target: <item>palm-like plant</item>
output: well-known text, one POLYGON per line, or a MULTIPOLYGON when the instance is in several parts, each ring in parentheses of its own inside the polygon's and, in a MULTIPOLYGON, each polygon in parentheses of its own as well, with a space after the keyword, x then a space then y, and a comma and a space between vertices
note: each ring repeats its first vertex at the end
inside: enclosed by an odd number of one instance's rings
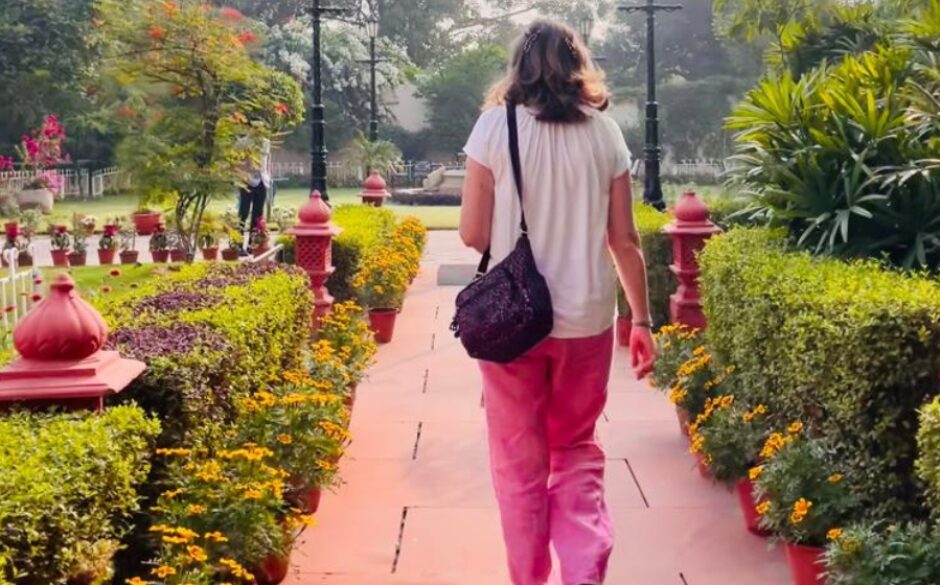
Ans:
POLYGON ((349 149, 349 155, 356 163, 365 168, 367 172, 374 171, 385 173, 395 170, 402 160, 402 152, 393 142, 382 140, 370 141, 366 135, 360 131, 354 139, 349 149))

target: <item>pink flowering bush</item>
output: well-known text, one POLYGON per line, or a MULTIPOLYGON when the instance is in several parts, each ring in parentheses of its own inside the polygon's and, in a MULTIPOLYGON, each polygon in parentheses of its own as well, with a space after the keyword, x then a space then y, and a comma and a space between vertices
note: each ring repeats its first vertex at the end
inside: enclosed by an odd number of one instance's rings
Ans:
POLYGON ((29 135, 23 137, 20 144, 17 148, 17 152, 23 163, 24 167, 37 173, 36 178, 25 186, 29 189, 49 189, 57 192, 62 187, 62 180, 59 174, 53 170, 58 164, 68 161, 69 157, 63 151, 62 146, 66 138, 65 130, 60 124, 56 116, 50 114, 44 118, 43 125, 29 135))

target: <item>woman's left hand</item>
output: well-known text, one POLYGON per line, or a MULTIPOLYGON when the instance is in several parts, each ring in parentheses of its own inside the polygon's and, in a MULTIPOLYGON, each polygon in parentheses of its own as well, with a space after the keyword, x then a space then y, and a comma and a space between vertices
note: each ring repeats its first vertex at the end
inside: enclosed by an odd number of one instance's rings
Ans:
POLYGON ((638 327, 634 326, 631 330, 630 339, 631 364, 634 370, 638 380, 642 380, 651 373, 654 364, 657 356, 656 346, 651 331, 648 327, 638 327))

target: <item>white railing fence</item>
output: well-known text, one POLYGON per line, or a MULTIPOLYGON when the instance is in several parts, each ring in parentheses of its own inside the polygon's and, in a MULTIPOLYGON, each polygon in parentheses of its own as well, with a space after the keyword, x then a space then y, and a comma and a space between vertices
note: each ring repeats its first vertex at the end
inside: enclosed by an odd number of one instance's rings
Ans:
MULTIPOLYGON (((702 180, 716 183, 722 180, 726 167, 723 161, 703 159, 697 160, 663 161, 661 165, 661 176, 672 180, 693 182, 702 180)), ((643 179, 645 172, 645 167, 642 159, 635 159, 633 173, 636 178, 643 179)))
MULTIPOLYGON (((7 273, 0 281, 0 310, 2 310, 2 335, 0 335, 0 348, 7 348, 12 342, 12 331, 15 326, 31 309, 35 304, 32 298, 33 294, 38 292, 37 277, 33 270, 25 269, 21 270, 18 264, 19 251, 15 249, 3 250, 3 257, 7 265, 7 273)), ((34 253, 31 248, 29 253, 34 253)))
MULTIPOLYGON (((365 177, 361 168, 353 163, 337 162, 330 162, 327 167, 327 173, 331 185, 352 187, 360 186, 365 177)), ((304 179, 310 177, 310 162, 294 162, 276 161, 271 164, 273 178, 277 181, 285 181, 293 179, 304 179)))
POLYGON ((57 194, 59 198, 80 198, 85 199, 102 197, 104 194, 130 188, 130 176, 115 167, 109 167, 92 171, 86 168, 64 168, 44 171, 22 170, 0 172, 0 186, 6 185, 6 190, 14 193, 23 190, 27 184, 38 177, 53 173, 61 179, 62 186, 57 194))

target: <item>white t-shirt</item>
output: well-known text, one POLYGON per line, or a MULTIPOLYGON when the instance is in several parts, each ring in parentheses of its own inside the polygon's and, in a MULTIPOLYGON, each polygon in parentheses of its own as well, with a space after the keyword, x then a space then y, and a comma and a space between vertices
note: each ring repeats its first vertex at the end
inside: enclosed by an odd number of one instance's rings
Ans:
MULTIPOLYGON (((517 109, 526 216, 536 264, 550 286, 555 316, 555 327, 551 337, 564 339, 590 337, 602 333, 612 326, 616 309, 616 272, 606 241, 611 183, 630 169, 631 156, 619 126, 608 114, 584 107, 588 118, 584 123, 566 124, 541 122, 523 106, 517 109)), ((520 234, 520 208, 513 178, 508 145, 508 126, 505 106, 483 112, 464 149, 468 156, 491 170, 495 178, 495 204, 491 232, 492 266, 501 261, 512 251, 520 234)))

